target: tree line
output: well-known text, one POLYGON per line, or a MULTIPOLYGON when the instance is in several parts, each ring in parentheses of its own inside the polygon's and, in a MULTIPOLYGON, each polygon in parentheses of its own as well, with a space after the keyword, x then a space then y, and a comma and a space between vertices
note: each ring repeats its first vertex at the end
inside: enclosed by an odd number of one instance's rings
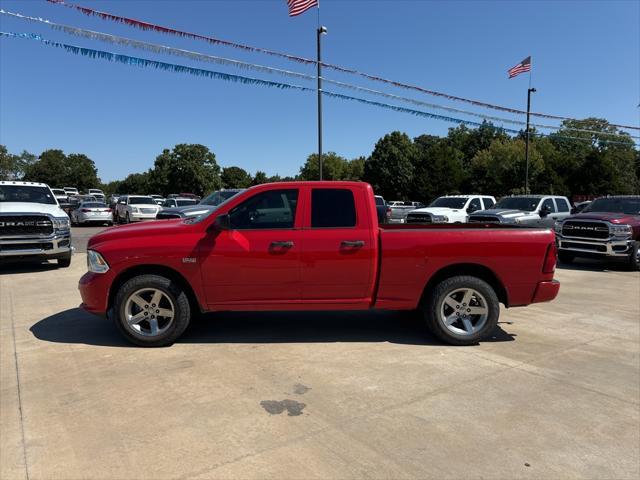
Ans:
MULTIPOLYGON (((445 138, 426 134, 413 138, 399 131, 392 132, 379 139, 369 156, 349 159, 332 152, 323 155, 323 178, 327 180, 346 180, 365 181, 371 184, 376 192, 388 199, 427 201, 444 194, 469 193, 482 193, 499 196, 524 192, 525 165, 525 133, 511 137, 501 128, 485 121, 480 127, 472 129, 463 125, 450 129, 445 138)), ((189 192, 203 195, 221 188, 246 188, 252 185, 276 181, 315 180, 319 178, 318 154, 310 154, 295 177, 268 176, 263 170, 252 174, 238 166, 220 167, 213 152, 202 144, 180 144, 165 150, 156 157, 153 167, 145 172, 131 174, 123 179, 105 183, 100 182, 94 162, 84 154, 66 154, 60 150, 46 150, 38 157, 24 150, 21 154, 11 154, 0 144, 0 178, 43 182, 56 187, 73 186, 83 190, 100 187, 107 193, 162 194, 189 192)), ((566 120, 557 132, 544 137, 534 134, 530 137, 529 160, 530 192, 572 195, 634 194, 640 192, 640 153, 630 136, 601 119, 566 120)))

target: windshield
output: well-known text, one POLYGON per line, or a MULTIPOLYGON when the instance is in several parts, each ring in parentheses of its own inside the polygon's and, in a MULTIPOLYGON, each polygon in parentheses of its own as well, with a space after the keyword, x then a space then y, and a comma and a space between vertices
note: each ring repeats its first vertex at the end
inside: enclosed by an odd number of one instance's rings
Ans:
MULTIPOLYGON (((237 190, 223 190, 221 191, 217 191, 212 193, 208 196, 203 199, 200 203, 205 205, 218 206, 230 198, 241 192, 237 190)), ((196 203, 195 201, 192 203, 196 203)))
POLYGON ((0 202, 19 202, 36 203, 57 205, 57 201, 51 192, 48 187, 13 185, 0 185, 0 202))
POLYGON ((142 204, 156 205, 156 204, 153 198, 149 197, 130 197, 129 200, 129 204, 133 204, 137 205, 142 204))
POLYGON ((636 198, 601 198, 595 200, 585 208, 582 211, 582 213, 593 212, 621 213, 633 215, 640 215, 640 197, 636 198))
POLYGON ((184 206, 188 206, 197 204, 198 203, 194 200, 186 199, 184 200, 177 200, 177 206, 181 207, 184 206))
POLYGON ((496 203, 491 209, 511 209, 525 211, 535 211, 537 206, 540 201, 540 198, 532 197, 505 197, 496 203))
POLYGON ((460 197, 440 197, 431 203, 428 207, 439 207, 455 209, 462 209, 468 200, 468 198, 460 197))
POLYGON ((53 194, 56 195, 66 196, 67 195, 65 191, 61 189, 52 189, 53 194))

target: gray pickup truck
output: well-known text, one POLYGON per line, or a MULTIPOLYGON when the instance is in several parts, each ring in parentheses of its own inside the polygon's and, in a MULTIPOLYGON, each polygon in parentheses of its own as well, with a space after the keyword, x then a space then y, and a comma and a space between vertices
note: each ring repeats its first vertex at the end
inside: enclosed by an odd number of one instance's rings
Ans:
POLYGON ((514 224, 526 226, 544 227, 553 228, 556 221, 564 219, 570 215, 570 203, 566 197, 549 195, 517 195, 504 197, 490 209, 474 212, 469 217, 469 223, 495 223, 514 224))

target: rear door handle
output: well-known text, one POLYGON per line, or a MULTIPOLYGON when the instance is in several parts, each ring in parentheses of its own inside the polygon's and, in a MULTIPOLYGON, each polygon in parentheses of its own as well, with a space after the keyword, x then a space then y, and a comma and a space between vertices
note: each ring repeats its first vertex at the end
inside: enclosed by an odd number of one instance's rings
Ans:
POLYGON ((341 242, 341 246, 346 247, 363 247, 365 244, 365 242, 361 240, 356 240, 358 241, 343 241, 341 242))
POLYGON ((271 247, 278 248, 290 248, 294 246, 294 242, 292 241, 275 241, 271 242, 271 247))

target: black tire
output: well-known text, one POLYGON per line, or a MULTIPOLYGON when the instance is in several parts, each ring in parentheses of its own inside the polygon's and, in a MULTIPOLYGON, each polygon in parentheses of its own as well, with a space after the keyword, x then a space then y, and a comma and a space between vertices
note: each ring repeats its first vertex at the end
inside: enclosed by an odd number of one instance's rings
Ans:
POLYGON ((640 271, 640 242, 637 240, 632 248, 631 254, 628 261, 628 264, 631 270, 636 271, 640 271))
POLYGON ((144 274, 132 278, 123 284, 119 289, 114 300, 112 311, 113 319, 117 327, 126 339, 133 344, 144 347, 161 347, 173 344, 183 333, 191 321, 191 312, 190 303, 187 295, 181 287, 172 280, 162 276, 150 274, 144 274), (144 336, 134 331, 127 325, 125 309, 127 301, 131 295, 144 288, 153 288, 161 291, 170 298, 174 308, 174 318, 167 330, 155 336, 144 336))
POLYGON ((62 258, 58 258, 57 261, 58 268, 67 268, 70 266, 72 258, 72 254, 70 253, 62 258))
MULTIPOLYGON (((493 288, 486 282, 479 278, 471 276, 456 276, 440 281, 427 296, 421 308, 426 323, 431 332, 441 340, 449 344, 459 346, 474 345, 488 336, 496 327, 498 321, 500 310, 499 300, 493 288), (486 303, 487 315, 483 325, 475 332, 471 334, 457 334, 449 329, 441 318, 441 309, 446 298, 452 293, 461 289, 473 289, 481 295, 486 303)), ((481 321, 477 317, 476 322, 481 321)))
POLYGON ((127 211, 125 218, 125 223, 127 224, 131 223, 130 216, 128 212, 127 211))
POLYGON ((558 252, 558 259, 561 263, 566 264, 571 264, 575 260, 575 256, 573 254, 566 252, 562 251, 558 252))

